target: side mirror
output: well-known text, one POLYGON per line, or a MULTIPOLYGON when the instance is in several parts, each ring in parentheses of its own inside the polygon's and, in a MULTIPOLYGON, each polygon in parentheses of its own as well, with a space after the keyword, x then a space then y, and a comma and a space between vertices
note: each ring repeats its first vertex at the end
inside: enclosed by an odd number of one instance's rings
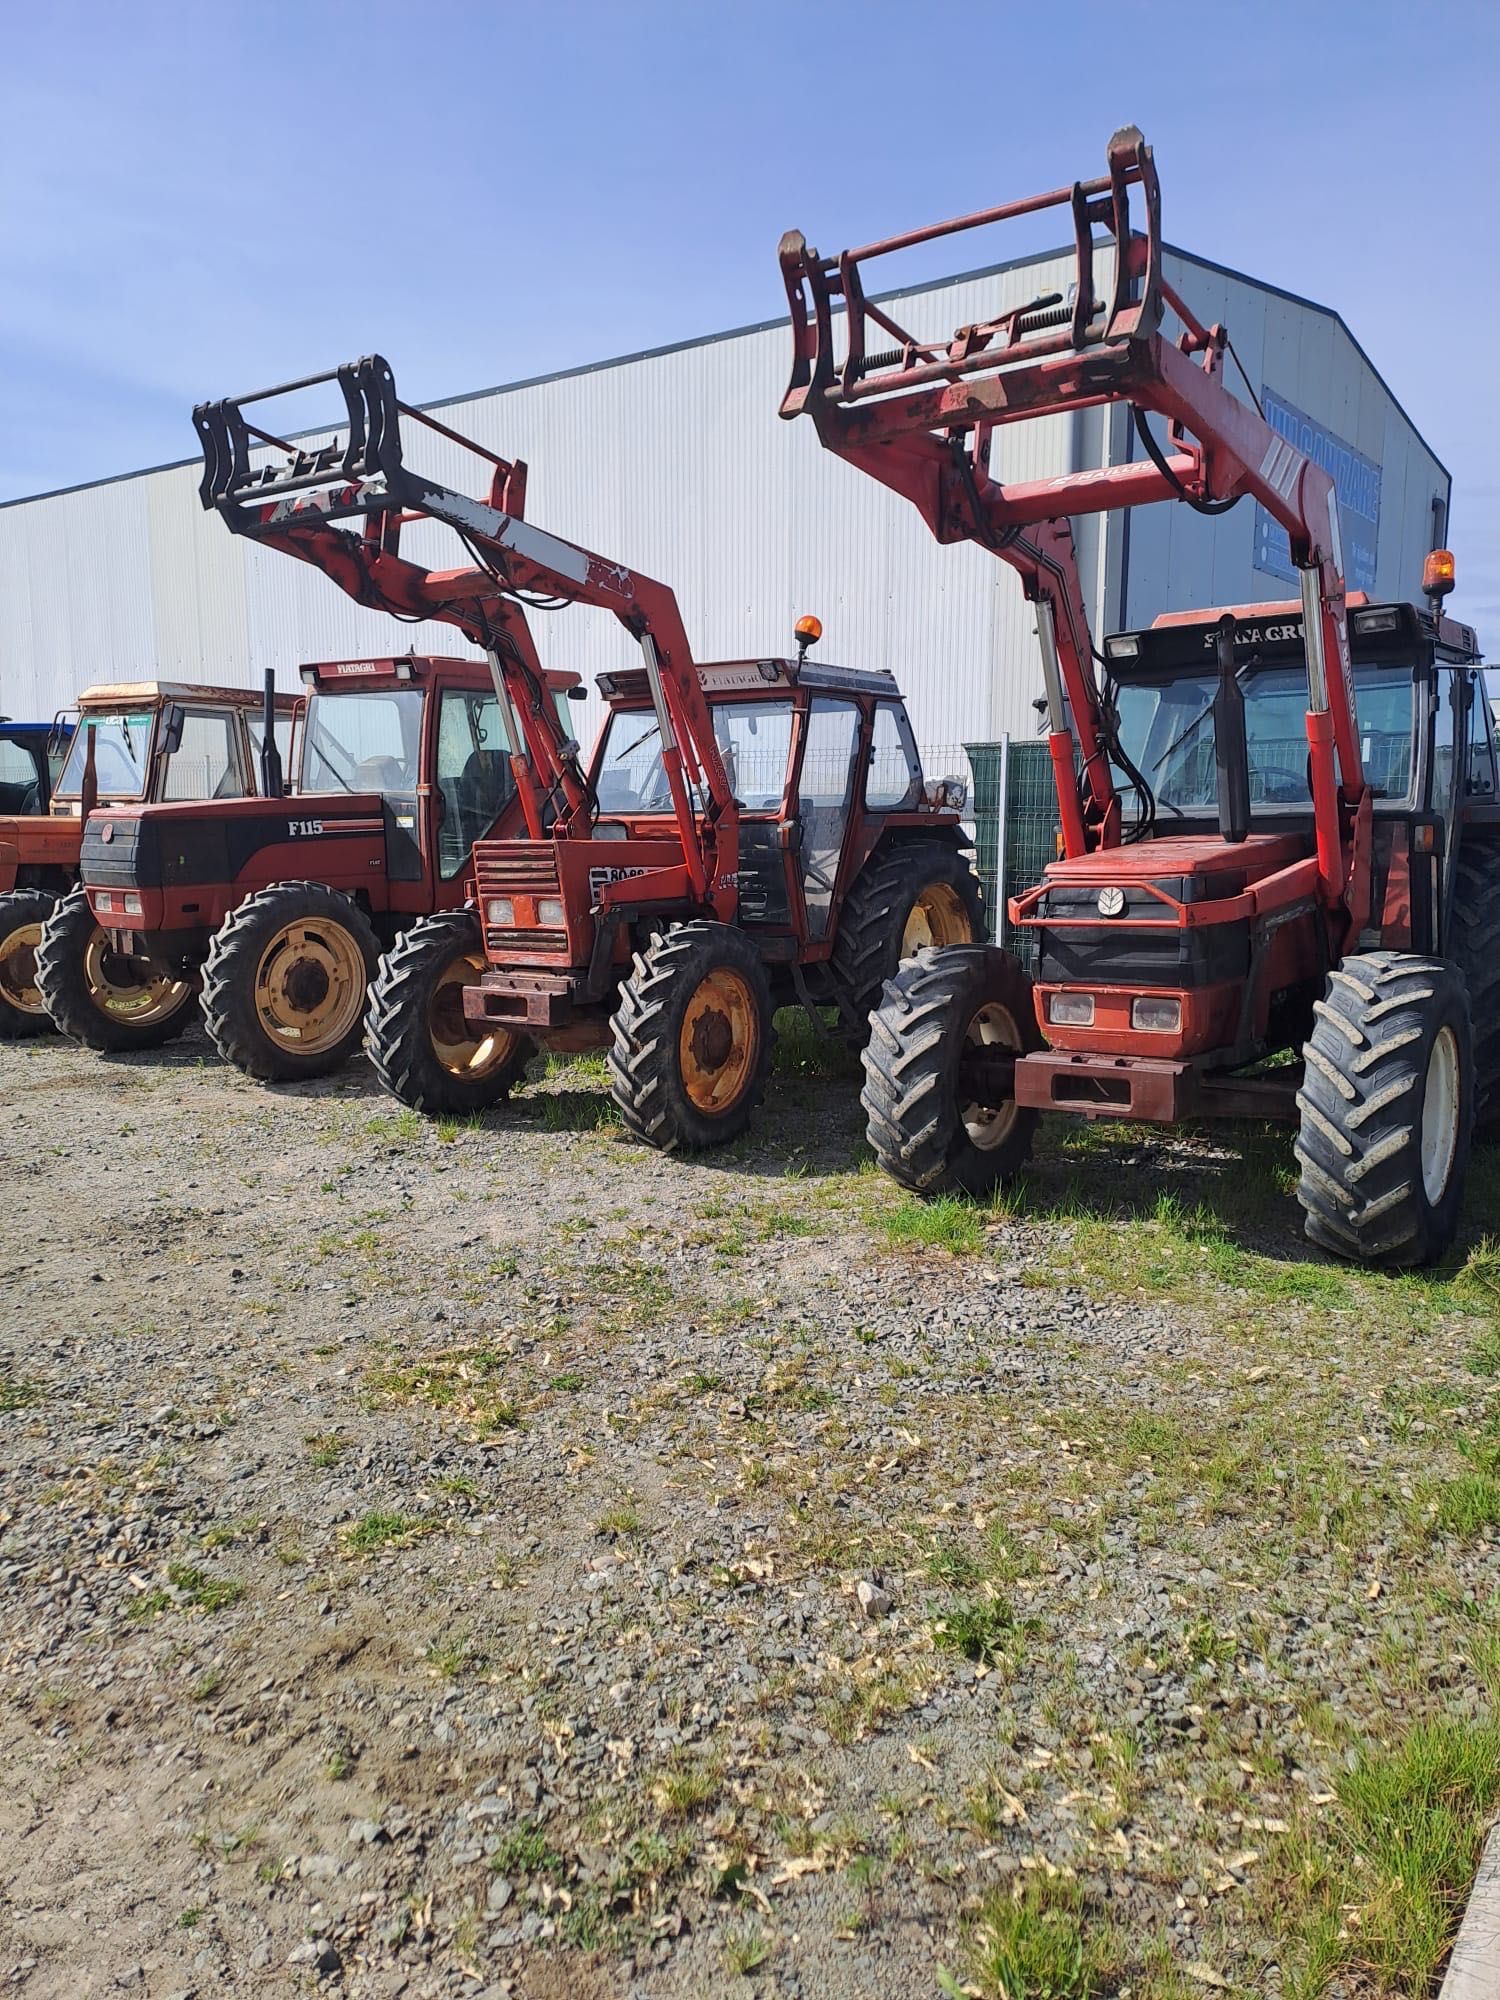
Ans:
POLYGON ((168 755, 175 754, 181 747, 185 724, 185 712, 180 705, 173 703, 164 708, 161 729, 161 749, 168 755))

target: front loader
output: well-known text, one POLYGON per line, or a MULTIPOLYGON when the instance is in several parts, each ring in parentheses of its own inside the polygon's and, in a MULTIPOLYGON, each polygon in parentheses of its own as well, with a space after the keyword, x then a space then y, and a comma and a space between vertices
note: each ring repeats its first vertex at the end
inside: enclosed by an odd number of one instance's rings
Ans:
POLYGON ((793 368, 781 414, 810 416, 825 446, 913 502, 940 542, 975 541, 1016 570, 1036 614, 1062 854, 1009 910, 1038 942, 1038 974, 995 947, 924 954, 887 984, 866 1056, 869 1139, 886 1169, 912 1189, 984 1191, 1020 1173, 1041 1111, 1164 1122, 1214 1116, 1292 1119, 1308 1236, 1336 1255, 1372 1263, 1415 1265, 1440 1256, 1455 1235, 1472 1130, 1500 1110, 1500 833, 1495 750, 1473 631, 1441 614, 1454 571, 1446 550, 1428 558, 1423 604, 1373 604, 1345 591, 1333 481, 1226 385, 1227 329, 1201 323, 1162 274, 1159 189, 1150 148, 1133 127, 1114 135, 1103 177, 824 259, 793 231, 779 251, 792 312, 793 368), (1171 614, 1105 641, 1097 673, 1069 517, 1170 499, 1214 515, 1249 494, 1286 529, 1302 582, 1299 601, 1171 614), (1076 284, 938 338, 912 334, 867 293, 867 267, 885 253, 1056 207, 1071 212, 1076 284), (1002 482, 990 476, 991 442, 998 426, 1118 403, 1130 409, 1141 457, 1043 480, 1002 482))
MULTIPOLYGON (((289 388, 334 381, 346 402, 343 431, 326 444, 294 447, 265 430, 248 397, 206 406, 196 414, 205 454, 204 496, 233 530, 321 568, 359 603, 403 618, 447 622, 484 653, 498 703, 516 724, 510 755, 525 837, 500 828, 474 842, 468 928, 483 965, 460 993, 471 1035, 560 1049, 608 1046, 612 1090, 632 1133, 662 1149, 720 1144, 744 1128, 765 1084, 775 1006, 798 1002, 819 1018, 832 1008, 857 1042, 885 979, 918 944, 971 940, 984 934, 977 878, 962 837, 957 782, 925 780, 901 697, 890 675, 816 665, 805 657, 821 628, 804 619, 795 656, 697 665, 672 590, 622 563, 563 540, 523 516, 525 472, 398 399, 389 365, 377 355, 289 388), (599 679, 610 713, 586 764, 548 701, 527 614, 571 605, 608 611, 638 648, 639 665, 599 679), (471 496, 411 464, 403 423, 486 462, 484 494, 471 496), (445 529, 461 565, 440 569, 419 558, 445 529)), ((386 955, 372 989, 367 1031, 373 1066, 398 1097, 434 1110, 426 1035, 458 917, 415 923, 386 955)))

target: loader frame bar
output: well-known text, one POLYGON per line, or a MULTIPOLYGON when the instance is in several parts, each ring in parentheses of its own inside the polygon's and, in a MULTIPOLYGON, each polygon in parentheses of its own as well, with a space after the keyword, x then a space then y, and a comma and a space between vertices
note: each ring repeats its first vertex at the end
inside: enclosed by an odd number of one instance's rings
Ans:
POLYGON ((1321 900, 1348 931, 1367 921, 1369 811, 1357 732, 1336 493, 1331 478, 1229 390, 1224 377, 1228 331, 1202 324, 1163 276, 1159 187, 1151 149, 1134 126, 1113 135, 1105 175, 823 258, 794 230, 782 238, 780 260, 791 312, 793 363, 780 414, 810 416, 827 448, 912 502, 939 542, 975 541, 1019 572, 1026 597, 1037 606, 1065 852, 1119 844, 1123 830, 1069 517, 1171 499, 1214 512, 1250 494, 1288 531, 1293 561, 1301 568, 1309 684, 1307 723, 1321 900), (1071 211, 1075 276, 1071 300, 1051 292, 939 339, 913 332, 867 295, 866 268, 878 258, 933 240, 1054 208, 1071 211), (1038 416, 1115 405, 1131 409, 1146 459, 1004 485, 989 473, 995 429, 1038 416), (1104 256, 1113 264, 1105 298, 1097 282, 1104 256), (1151 416, 1166 420, 1164 445, 1148 427, 1151 416), (895 345, 872 351, 871 325, 895 345), (1132 222, 1132 191, 1138 191, 1143 227, 1132 222), (1168 311, 1178 329, 1172 338, 1161 330, 1168 311), (1083 776, 1074 778, 1075 736, 1083 776))

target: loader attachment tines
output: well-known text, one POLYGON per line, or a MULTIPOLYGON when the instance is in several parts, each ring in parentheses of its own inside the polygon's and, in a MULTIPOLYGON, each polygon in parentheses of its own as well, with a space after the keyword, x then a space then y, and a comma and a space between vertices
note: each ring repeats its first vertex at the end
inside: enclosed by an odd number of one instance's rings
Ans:
POLYGON ((1107 172, 1100 177, 869 244, 825 260, 795 231, 782 238, 780 257, 792 315, 794 355, 791 379, 781 407, 786 417, 808 408, 820 422, 829 404, 838 410, 912 390, 955 384, 965 377, 1000 374, 1023 363, 1125 342, 1154 333, 1162 317, 1159 192, 1150 149, 1134 126, 1116 133, 1109 146, 1107 172), (941 338, 920 337, 897 322, 893 312, 867 296, 867 269, 876 259, 943 238, 1053 209, 1070 210, 1076 275, 1066 297, 1055 291, 941 338), (1101 248, 1113 251, 1113 277, 1105 299, 1096 284, 1095 257, 1101 248), (1144 229, 1131 225, 1131 188, 1140 187, 1144 229), (835 354, 835 303, 843 302, 843 352, 835 354), (870 326, 895 345, 870 342, 870 326))

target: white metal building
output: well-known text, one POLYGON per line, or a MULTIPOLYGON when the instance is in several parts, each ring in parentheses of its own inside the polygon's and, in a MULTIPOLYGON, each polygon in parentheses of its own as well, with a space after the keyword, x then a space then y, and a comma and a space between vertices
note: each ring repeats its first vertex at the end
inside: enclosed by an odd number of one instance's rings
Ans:
MULTIPOLYGON (((531 469, 526 514, 541 525, 673 584, 700 660, 790 651, 794 618, 813 610, 826 627, 820 658, 851 665, 889 666, 903 683, 931 769, 962 769, 957 745, 1032 731, 1040 676, 1033 625, 1014 573, 978 548, 935 545, 911 506, 822 450, 810 423, 777 419, 790 351, 780 320, 590 367, 446 400, 443 420, 531 469)), ((320 572, 232 535, 197 503, 197 459, 0 506, 0 713, 46 717, 88 683, 158 676, 255 684, 268 666, 294 688, 299 660, 406 650, 456 651, 451 631, 400 626, 355 606, 320 572)), ((1348 581, 1378 596, 1414 596, 1425 551, 1445 537, 1450 478, 1336 313, 1176 249, 1165 254, 1165 274, 1205 322, 1223 321, 1271 420, 1326 462, 1338 485, 1348 581)), ((1160 609, 1294 597, 1285 540, 1248 500, 1216 521, 1170 504, 1078 525, 1096 632, 1147 622, 1160 609)), ((932 336, 1069 284, 1070 253, 1000 266, 901 294, 903 323, 932 336)), ((1034 478, 1131 455, 1127 411, 1051 417, 996 433, 996 476, 1034 478)), ((625 660, 629 642, 606 614, 577 609, 533 618, 545 663, 593 674, 625 660)), ((431 469, 475 492, 478 467, 455 456, 431 469)), ((308 356, 313 367, 348 357, 308 356)))

